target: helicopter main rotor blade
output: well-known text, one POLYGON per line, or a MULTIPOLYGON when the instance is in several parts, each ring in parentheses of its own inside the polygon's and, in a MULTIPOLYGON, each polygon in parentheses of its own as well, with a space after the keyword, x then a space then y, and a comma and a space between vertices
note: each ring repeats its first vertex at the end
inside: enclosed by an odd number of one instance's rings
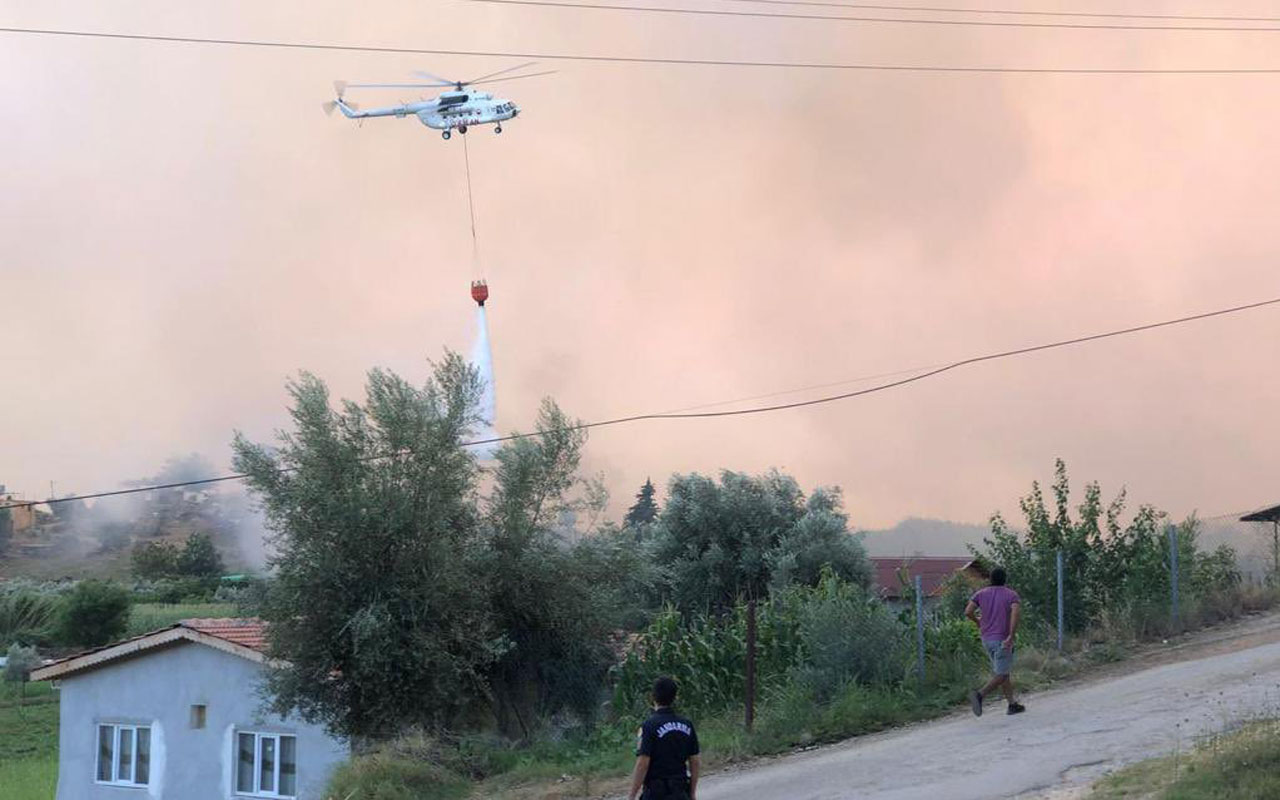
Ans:
POLYGON ((462 82, 465 85, 470 85, 493 78, 494 77, 535 65, 539 62, 528 62, 520 65, 511 67, 462 82))
POLYGON ((544 72, 531 73, 523 75, 512 76, 475 81, 465 85, 489 84, 489 83, 505 81, 549 75, 558 72, 558 70, 549 70, 544 72))
POLYGON ((440 86, 453 86, 457 84, 457 81, 451 80, 423 71, 413 71, 411 74, 415 75, 416 77, 423 78, 439 82, 440 86))
POLYGON ((348 84, 346 88, 437 88, 436 84, 348 84))

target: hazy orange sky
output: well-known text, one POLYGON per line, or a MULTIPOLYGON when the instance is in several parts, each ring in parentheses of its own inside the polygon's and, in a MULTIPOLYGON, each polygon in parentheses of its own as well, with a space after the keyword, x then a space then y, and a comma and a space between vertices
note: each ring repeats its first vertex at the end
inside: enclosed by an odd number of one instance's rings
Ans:
MULTIPOLYGON (((886 372, 1280 295, 1276 222, 1280 201, 1280 77, 914 74, 555 62, 556 75, 494 86, 526 111, 500 138, 480 129, 470 135, 482 263, 493 292, 490 307, 501 429, 527 428, 544 394, 584 420, 674 408, 886 372)), ((362 126, 320 113, 334 79, 402 82, 414 68, 464 77, 505 68, 518 60, 312 52, 0 35, 0 196, 1 482, 32 495, 100 490, 153 471, 169 455, 200 451, 225 468, 233 429, 264 439, 286 422, 284 380, 304 367, 327 379, 338 396, 358 396, 365 370, 378 364, 420 379, 446 346, 466 352, 472 335, 471 258, 461 146, 411 120, 374 120, 362 126)), ((1278 309, 975 367, 874 397, 800 411, 719 421, 650 423, 595 432, 586 469, 604 473, 618 515, 646 475, 663 482, 672 472, 785 468, 806 485, 841 485, 855 525, 880 527, 912 514, 977 522, 1013 501, 1062 456, 1079 482, 1090 477, 1175 513, 1217 514, 1280 501, 1278 309)), ((596 54, 955 65, 1158 67, 1280 67, 1280 34, 990 29, 734 19, 382 0, 376 3, 292 2, 0 2, 0 24, 219 37, 596 54)), ((1092 3, 1107 12, 1266 13, 1261 4, 1092 3)), ((415 97, 393 92, 359 98, 369 104, 415 97)))

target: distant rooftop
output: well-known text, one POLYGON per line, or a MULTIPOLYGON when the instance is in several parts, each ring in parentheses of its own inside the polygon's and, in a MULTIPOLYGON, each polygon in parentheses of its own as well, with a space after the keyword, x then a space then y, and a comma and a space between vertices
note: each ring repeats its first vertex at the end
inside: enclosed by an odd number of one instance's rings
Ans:
POLYGON ((1241 517, 1240 521, 1261 522, 1276 522, 1280 521, 1280 505, 1262 509, 1241 517))
POLYGON ((940 594, 949 578, 959 572, 969 570, 976 578, 986 573, 972 558, 938 557, 920 556, 916 557, 871 557, 875 573, 875 586, 881 597, 887 599, 898 599, 903 595, 901 583, 898 576, 899 570, 905 570, 907 581, 912 583, 918 574, 921 578, 923 592, 927 598, 940 594))

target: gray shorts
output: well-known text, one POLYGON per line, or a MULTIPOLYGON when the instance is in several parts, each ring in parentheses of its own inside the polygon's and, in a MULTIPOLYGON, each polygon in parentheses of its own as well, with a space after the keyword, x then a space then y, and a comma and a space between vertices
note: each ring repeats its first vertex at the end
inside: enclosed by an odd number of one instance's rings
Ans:
POLYGON ((994 674, 998 676, 1006 676, 1010 674, 1014 658, 1013 647, 1006 649, 1002 640, 984 640, 983 645, 990 658, 994 674))

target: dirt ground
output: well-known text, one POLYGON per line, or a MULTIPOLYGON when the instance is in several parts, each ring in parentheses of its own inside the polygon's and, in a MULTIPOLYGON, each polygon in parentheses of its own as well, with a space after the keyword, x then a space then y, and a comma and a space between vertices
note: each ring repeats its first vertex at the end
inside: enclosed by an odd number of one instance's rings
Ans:
POLYGON ((1046 691, 1026 696, 1027 714, 1008 718, 1002 701, 992 701, 982 719, 965 713, 804 753, 748 764, 709 776, 700 788, 699 800, 746 798, 757 800, 852 798, 875 800, 957 800, 1013 797, 1061 800, 1086 796, 1088 785, 1102 775, 1128 763, 1189 748, 1200 736, 1221 731, 1248 717, 1280 714, 1280 614, 1253 617, 1146 648, 1134 657, 1046 691))

